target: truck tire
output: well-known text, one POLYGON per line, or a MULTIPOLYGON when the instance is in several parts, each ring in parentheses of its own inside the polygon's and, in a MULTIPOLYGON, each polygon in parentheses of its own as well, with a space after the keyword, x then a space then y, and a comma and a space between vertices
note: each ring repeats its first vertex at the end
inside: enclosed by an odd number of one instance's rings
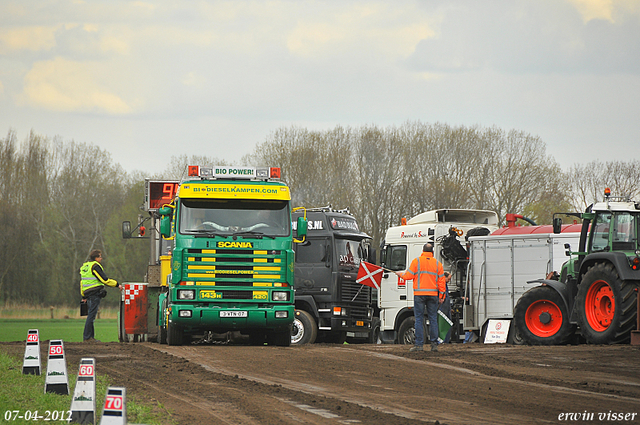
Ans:
POLYGON ((167 331, 165 327, 164 326, 160 326, 159 329, 158 342, 161 344, 167 344, 167 331))
POLYGON ((369 338, 368 343, 375 344, 377 344, 380 336, 381 322, 379 318, 375 317, 374 317, 372 321, 371 330, 369 338))
POLYGON ((405 319, 401 324, 398 331, 398 344, 413 345, 415 344, 415 316, 410 316, 405 319))
POLYGON ((570 324, 568 310, 560 294, 550 287, 546 286, 539 286, 526 291, 517 302, 514 312, 515 331, 523 341, 533 345, 558 345, 566 343, 575 331, 575 327, 570 324))
POLYGON ((292 327, 292 331, 290 336, 292 345, 313 344, 316 340, 318 332, 317 326, 313 317, 307 312, 303 310, 297 310, 296 308, 294 316, 295 318, 292 327))
POLYGON ((158 342, 161 344, 167 344, 167 340, 166 315, 165 310, 166 312, 166 298, 162 304, 161 308, 158 314, 162 316, 160 322, 158 333, 158 342))
POLYGON ((291 344, 291 330, 286 330, 284 331, 272 332, 267 335, 267 345, 278 346, 289 347, 291 344))
POLYGON ((169 320, 167 327, 167 344, 171 346, 178 346, 183 345, 184 338, 184 334, 182 329, 180 326, 172 324, 169 320))
POLYGON ((638 283, 634 281, 622 281, 613 265, 609 263, 598 263, 591 267, 584 275, 578 289, 575 306, 578 324, 582 335, 588 343, 601 344, 622 343, 630 341, 630 331, 634 329, 636 324, 637 304, 636 300, 638 283))

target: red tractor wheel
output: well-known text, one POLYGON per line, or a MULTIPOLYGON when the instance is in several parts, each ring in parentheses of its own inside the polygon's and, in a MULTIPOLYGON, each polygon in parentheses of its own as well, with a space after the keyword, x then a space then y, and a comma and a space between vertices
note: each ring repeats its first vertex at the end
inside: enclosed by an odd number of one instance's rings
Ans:
POLYGON ((559 293, 549 286, 540 286, 525 292, 518 301, 514 313, 515 326, 522 339, 529 344, 538 345, 556 345, 566 343, 576 330, 570 323, 567 308, 559 293))
POLYGON ((621 281, 613 265, 608 263, 598 263, 589 269, 583 277, 578 289, 575 308, 577 315, 577 320, 583 336, 588 342, 598 344, 606 344, 627 342, 630 338, 630 331, 634 329, 637 309, 635 290, 637 286, 634 282, 621 281))

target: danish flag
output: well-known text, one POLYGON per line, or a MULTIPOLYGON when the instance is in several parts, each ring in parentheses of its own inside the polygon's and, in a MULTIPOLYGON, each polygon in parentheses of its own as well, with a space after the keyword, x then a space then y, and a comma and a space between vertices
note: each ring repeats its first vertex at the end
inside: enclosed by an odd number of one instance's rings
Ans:
POLYGON ((361 260, 356 282, 376 289, 380 289, 382 275, 384 268, 375 265, 361 260))

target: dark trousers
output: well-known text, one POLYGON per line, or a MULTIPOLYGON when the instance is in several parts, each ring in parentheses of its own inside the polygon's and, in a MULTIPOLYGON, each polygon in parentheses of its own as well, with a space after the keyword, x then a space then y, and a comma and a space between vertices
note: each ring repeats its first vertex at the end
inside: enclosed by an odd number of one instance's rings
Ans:
POLYGON ((414 306, 415 328, 415 346, 422 346, 425 340, 429 341, 434 344, 437 343, 438 333, 437 314, 439 302, 438 296, 432 296, 414 295, 414 306), (425 314, 429 321, 429 336, 425 338, 424 325, 424 320, 425 314))
POLYGON ((101 297, 96 294, 87 297, 88 312, 85 324, 83 335, 83 341, 91 338, 95 338, 94 327, 94 321, 97 315, 98 309, 101 301, 101 297))

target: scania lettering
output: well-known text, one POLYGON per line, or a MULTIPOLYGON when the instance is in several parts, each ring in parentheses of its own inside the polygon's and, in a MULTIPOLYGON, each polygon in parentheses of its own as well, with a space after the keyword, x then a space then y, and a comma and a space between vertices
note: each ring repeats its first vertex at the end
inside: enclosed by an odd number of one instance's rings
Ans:
MULTIPOLYGON (((360 260, 374 262, 374 252, 370 246, 371 238, 360 230, 356 220, 347 210, 337 211, 329 207, 306 210, 308 222, 308 235, 305 243, 295 245, 296 256, 295 267, 295 318, 291 340, 293 344, 312 343, 316 341, 341 342, 347 340, 367 342, 372 341, 377 322, 373 318, 373 306, 371 288, 356 282, 360 260)), ((299 228, 297 222, 302 217, 303 211, 294 211, 293 229, 299 228)))

